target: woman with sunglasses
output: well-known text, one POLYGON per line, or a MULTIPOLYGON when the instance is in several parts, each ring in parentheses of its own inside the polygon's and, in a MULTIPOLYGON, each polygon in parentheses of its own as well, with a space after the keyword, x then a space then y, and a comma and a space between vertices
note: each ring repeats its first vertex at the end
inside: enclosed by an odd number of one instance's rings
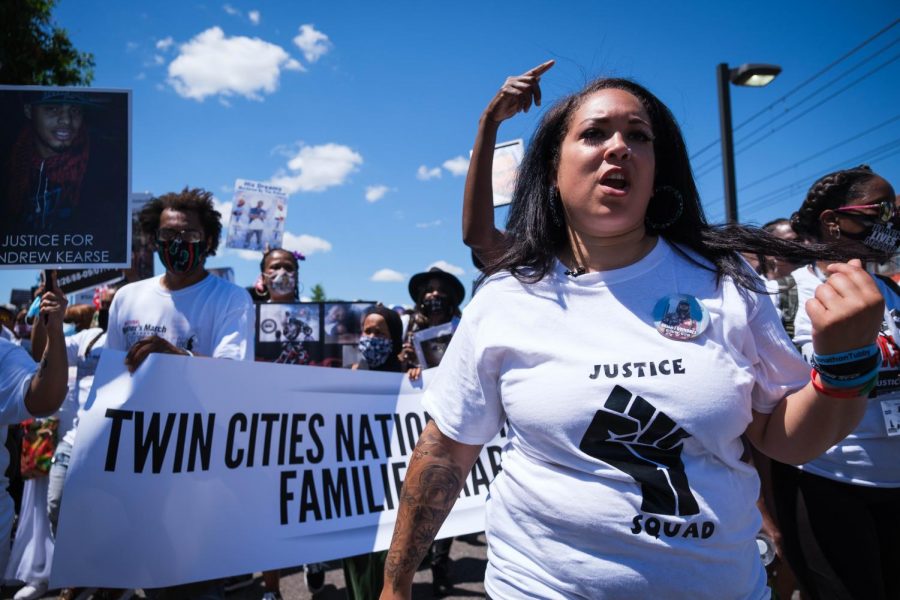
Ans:
MULTIPOLYGON (((874 278, 885 300, 884 319, 877 342, 877 380, 869 395, 865 415, 855 430, 820 456, 796 468, 778 463, 773 465, 773 484, 786 555, 801 582, 813 598, 857 598, 876 599, 900 598, 900 581, 892 573, 900 561, 900 358, 898 327, 900 316, 900 290, 888 278, 874 278), (802 493, 812 535, 832 573, 823 577, 821 567, 811 568, 807 546, 801 547, 797 515, 797 499, 802 493)), ((865 165, 825 175, 812 185, 802 206, 791 218, 792 228, 800 235, 842 246, 848 253, 867 258, 876 252, 890 258, 900 244, 900 233, 895 194, 891 185, 865 165)), ((800 308, 821 293, 815 291, 828 277, 830 261, 819 261, 794 271, 800 308)), ((814 331, 807 310, 801 309, 796 316, 794 341, 809 359, 814 331)))

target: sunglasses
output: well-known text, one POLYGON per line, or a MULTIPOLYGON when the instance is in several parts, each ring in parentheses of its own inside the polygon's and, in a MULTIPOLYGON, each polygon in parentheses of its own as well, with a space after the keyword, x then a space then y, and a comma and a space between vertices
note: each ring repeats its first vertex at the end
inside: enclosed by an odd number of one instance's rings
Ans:
POLYGON ((837 208, 834 212, 840 212, 847 213, 847 216, 865 218, 884 224, 891 222, 897 215, 896 204, 892 201, 885 201, 877 204, 856 205, 837 208), (858 214, 852 211, 864 210, 867 209, 878 209, 878 215, 864 215, 858 214))

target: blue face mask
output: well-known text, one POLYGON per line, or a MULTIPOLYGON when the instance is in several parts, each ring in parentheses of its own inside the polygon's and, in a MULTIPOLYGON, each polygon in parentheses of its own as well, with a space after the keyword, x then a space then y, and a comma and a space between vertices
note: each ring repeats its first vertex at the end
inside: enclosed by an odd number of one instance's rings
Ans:
POLYGON ((373 336, 361 336, 359 341, 358 348, 359 352, 363 356, 370 367, 376 368, 382 366, 388 359, 392 351, 393 345, 391 340, 386 338, 373 336))
POLYGON ((76 334, 76 325, 73 323, 63 323, 63 334, 67 337, 76 334))

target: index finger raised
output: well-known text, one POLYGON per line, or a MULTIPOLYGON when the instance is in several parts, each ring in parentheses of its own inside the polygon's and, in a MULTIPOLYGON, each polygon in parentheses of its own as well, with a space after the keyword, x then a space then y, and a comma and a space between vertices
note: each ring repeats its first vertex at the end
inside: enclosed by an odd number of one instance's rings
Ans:
POLYGON ((555 60, 551 59, 542 64, 535 67, 525 73, 524 75, 536 76, 540 76, 548 70, 555 64, 555 60))

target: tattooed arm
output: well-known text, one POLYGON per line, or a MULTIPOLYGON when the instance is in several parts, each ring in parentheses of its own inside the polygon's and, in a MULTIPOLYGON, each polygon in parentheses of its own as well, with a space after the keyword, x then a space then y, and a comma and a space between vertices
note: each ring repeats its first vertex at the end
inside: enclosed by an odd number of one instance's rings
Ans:
POLYGON ((413 575, 426 554, 440 528, 455 502, 462 488, 466 476, 472 467, 482 447, 458 443, 441 433, 435 423, 430 421, 417 442, 403 485, 397 519, 390 548, 385 565, 385 586, 381 596, 382 600, 410 598, 413 575))
POLYGON ((37 416, 44 416, 55 412, 65 399, 68 385, 68 362, 62 325, 67 305, 66 298, 56 285, 55 275, 50 278, 52 288, 42 296, 40 312, 37 318, 46 329, 46 342, 37 371, 33 377, 25 398, 25 406, 31 414, 37 416))

